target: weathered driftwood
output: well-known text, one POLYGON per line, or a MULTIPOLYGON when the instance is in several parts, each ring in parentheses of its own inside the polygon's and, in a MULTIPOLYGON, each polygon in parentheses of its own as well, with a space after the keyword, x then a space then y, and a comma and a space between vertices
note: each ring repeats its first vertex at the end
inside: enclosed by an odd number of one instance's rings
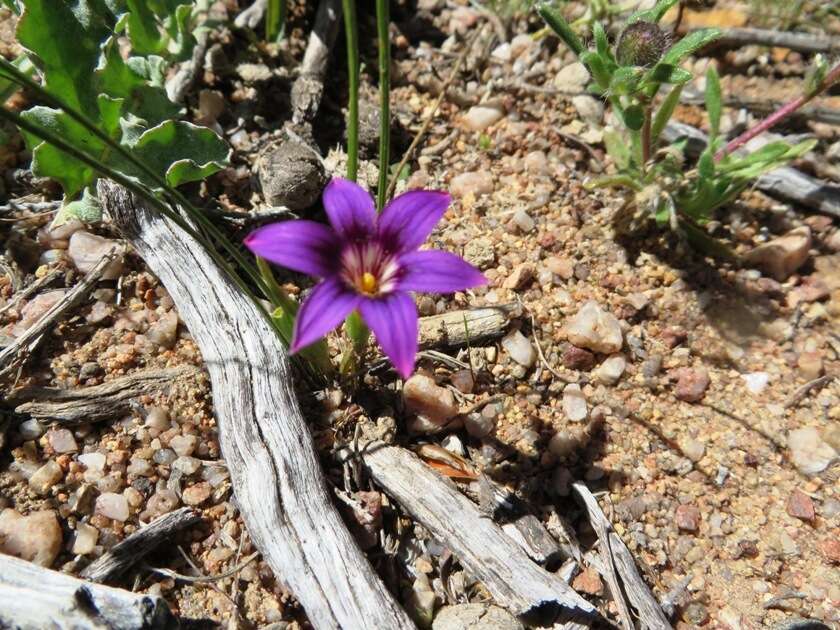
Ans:
POLYGON ((595 617, 595 608, 559 578, 533 563, 522 549, 489 518, 483 515, 475 504, 408 450, 373 443, 363 452, 363 460, 375 481, 436 538, 445 543, 464 566, 483 583, 498 604, 518 616, 549 622, 557 616, 582 619, 595 617))
POLYGON ((180 626, 162 597, 136 593, 88 582, 0 553, 0 627, 21 630, 107 628, 123 630, 175 630, 180 626))
POLYGON ((623 624, 628 629, 634 628, 633 618, 624 599, 624 592, 635 609, 642 628, 653 630, 670 630, 671 626, 654 596, 639 574, 631 553, 618 536, 612 531, 612 527, 595 498, 583 483, 574 483, 572 487, 583 502, 589 516, 590 522, 598 537, 603 562, 605 566, 601 568, 621 613, 623 624), (617 581, 620 575, 621 584, 617 581))
POLYGON ((201 521, 200 515, 190 508, 184 507, 164 515, 156 519, 124 539, 84 569, 81 573, 81 577, 96 582, 105 582, 114 580, 141 560, 149 553, 177 532, 201 521))
POLYGON ((171 294, 181 318, 200 349, 211 380, 222 453, 231 475, 234 492, 251 538, 277 576, 300 601, 315 628, 411 628, 411 621, 391 596, 357 546, 330 499, 312 440, 295 398, 287 354, 267 319, 219 268, 202 246, 170 221, 150 211, 120 187, 100 179, 98 195, 106 211, 171 294))
POLYGON ((85 277, 58 302, 49 309, 28 329, 0 352, 0 376, 7 374, 19 361, 23 360, 35 350, 41 342, 46 332, 69 311, 84 300, 93 289, 116 254, 116 248, 109 253, 103 256, 95 266, 87 273, 85 277))
POLYGON ((110 420, 129 413, 132 409, 132 404, 139 396, 167 389, 176 382, 195 377, 201 372, 198 368, 186 364, 172 368, 149 368, 94 386, 71 389, 40 387, 26 387, 13 392, 7 401, 17 405, 15 409, 16 413, 29 415, 40 420, 53 421, 70 426, 85 423, 110 420))
POLYGON ((814 53, 829 53, 840 52, 840 38, 832 37, 813 33, 781 31, 753 28, 726 28, 719 39, 715 40, 715 45, 731 47, 738 47, 746 45, 757 45, 787 48, 801 52, 814 53))
POLYGON ((501 306, 480 308, 469 310, 461 310, 420 318, 420 324, 419 343, 421 348, 426 348, 438 346, 461 346, 496 337, 503 335, 510 321, 510 315, 511 307, 501 306))
MULTIPOLYGON (((840 217, 840 186, 829 184, 790 167, 781 167, 770 172, 759 178, 756 184, 759 189, 771 195, 800 204, 825 214, 840 217)), ((695 157, 701 153, 709 140, 705 133, 691 126, 681 123, 669 123, 663 132, 663 138, 668 142, 673 142, 682 137, 689 139, 686 149, 687 153, 695 157)))
POLYGON ((324 90, 324 83, 331 50, 336 39, 342 16, 342 5, 340 0, 320 0, 313 28, 310 35, 302 63, 299 69, 300 74, 293 84, 291 91, 292 120, 294 124, 311 123, 318 111, 324 90))
POLYGON ((530 514, 526 514, 509 523, 502 525, 502 530, 516 542, 517 542, 532 560, 545 567, 549 570, 553 570, 563 559, 564 555, 562 549, 536 516, 530 514))

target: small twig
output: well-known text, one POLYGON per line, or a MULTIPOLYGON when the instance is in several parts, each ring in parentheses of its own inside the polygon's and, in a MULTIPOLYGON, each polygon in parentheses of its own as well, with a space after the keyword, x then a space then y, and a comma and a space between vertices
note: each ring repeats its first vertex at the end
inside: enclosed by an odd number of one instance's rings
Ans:
POLYGON ((786 48, 800 52, 815 53, 832 53, 840 51, 840 38, 819 35, 812 33, 790 32, 752 28, 728 28, 723 31, 722 36, 714 42, 717 46, 738 47, 746 45, 760 45, 786 48))
POLYGON ((52 212, 61 207, 62 203, 60 200, 41 202, 30 202, 10 200, 7 204, 0 205, 0 214, 7 214, 14 211, 20 211, 22 210, 41 213, 46 212, 52 212))
POLYGON ((117 254, 117 248, 113 248, 108 254, 104 255, 85 277, 57 303, 50 308, 46 313, 12 343, 0 352, 0 376, 4 376, 15 368, 15 359, 20 356, 22 361, 36 349, 48 330, 69 311, 84 300, 93 289, 102 276, 107 266, 113 261, 117 254))
POLYGON ((531 314, 530 318, 532 329, 532 333, 538 356, 543 366, 553 375, 558 379, 566 383, 572 382, 569 378, 564 376, 549 364, 544 354, 537 334, 537 330, 534 315, 531 314))
POLYGON ((201 516, 190 508, 185 507, 164 515, 124 539, 87 567, 81 573, 81 577, 96 582, 106 582, 114 579, 126 571, 162 543, 169 540, 176 532, 191 526, 201 521, 201 516))
POLYGON ((452 70, 447 78, 442 85, 440 93, 433 106, 413 140, 411 144, 404 154, 394 173, 394 175, 388 185, 385 198, 390 199, 394 193, 397 183, 399 175, 426 133, 439 108, 446 96, 448 89, 458 74, 465 60, 475 41, 476 41, 482 29, 477 29, 467 42, 464 49, 459 56, 454 65, 452 70))
POLYGON ((820 389, 835 379, 835 375, 824 375, 810 381, 797 389, 784 404, 783 407, 787 409, 797 405, 813 390, 820 389))
POLYGON ((418 352, 419 357, 434 361, 437 361, 455 369, 470 369, 470 365, 441 352, 434 350, 426 350, 418 352))
POLYGON ((22 290, 13 296, 9 302, 0 308, 0 315, 16 307, 23 300, 27 298, 63 275, 62 271, 56 269, 51 271, 47 274, 37 279, 22 290))
MULTIPOLYGON (((145 566, 148 571, 166 576, 176 580, 188 583, 212 583, 232 576, 239 572, 252 562, 260 553, 255 551, 239 564, 233 568, 221 574, 209 576, 202 575, 196 576, 189 576, 178 573, 170 569, 145 566)), ((190 561, 190 565, 197 570, 195 564, 190 561)))

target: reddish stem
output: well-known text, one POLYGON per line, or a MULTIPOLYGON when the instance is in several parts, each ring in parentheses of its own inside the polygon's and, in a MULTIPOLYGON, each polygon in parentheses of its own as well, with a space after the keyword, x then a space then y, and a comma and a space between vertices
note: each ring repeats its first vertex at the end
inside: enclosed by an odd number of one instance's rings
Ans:
POLYGON ((716 163, 726 155, 732 153, 755 137, 773 127, 787 118, 814 98, 823 92, 835 82, 840 79, 840 63, 828 73, 823 81, 813 90, 808 94, 801 96, 785 105, 736 138, 731 141, 722 149, 716 153, 715 158, 716 163))

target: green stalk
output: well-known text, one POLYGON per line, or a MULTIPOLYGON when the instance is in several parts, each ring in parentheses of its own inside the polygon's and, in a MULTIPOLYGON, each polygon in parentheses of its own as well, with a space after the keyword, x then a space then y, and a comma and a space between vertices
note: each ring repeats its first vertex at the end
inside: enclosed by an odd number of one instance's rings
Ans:
POLYGON ((359 108, 359 73, 360 69, 356 6, 355 0, 343 0, 343 8, 347 49, 349 94, 348 99, 348 108, 347 131, 348 141, 347 178, 353 181, 357 180, 358 166, 359 108))
POLYGON ((386 201, 385 197, 387 189, 390 152, 390 40, 389 33, 390 13, 389 0, 376 0, 376 10, 378 45, 379 51, 378 57, 379 71, 380 115, 379 171, 377 194, 377 208, 381 213, 386 201))
POLYGON ((277 42, 282 38, 284 33, 287 10, 286 0, 268 0, 266 10, 265 22, 266 42, 277 42))

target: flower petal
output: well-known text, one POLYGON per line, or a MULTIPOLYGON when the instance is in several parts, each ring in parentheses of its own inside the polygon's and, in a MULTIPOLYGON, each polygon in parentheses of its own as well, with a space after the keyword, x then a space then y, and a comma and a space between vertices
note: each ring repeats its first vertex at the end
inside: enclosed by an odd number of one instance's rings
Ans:
POLYGON ((355 182, 340 178, 333 178, 324 191, 323 196, 323 203, 330 223, 336 232, 345 239, 358 239, 371 236, 374 232, 376 213, 374 201, 370 194, 355 182))
POLYGON ((316 285, 299 309, 295 323, 292 344, 290 350, 293 353, 317 341, 339 325, 359 303, 360 297, 346 286, 341 279, 334 277, 327 279, 316 285))
POLYGON ((455 254, 434 250, 424 250, 405 254, 400 257, 399 262, 403 274, 398 283, 399 290, 441 293, 450 293, 486 284, 487 280, 480 271, 455 254))
POLYGON ((337 271, 338 263, 336 252, 340 247, 340 239, 330 227, 316 222, 304 220, 294 220, 270 224, 253 231, 244 239, 244 243, 253 253, 274 263, 305 274, 320 277, 331 275, 337 271))
POLYGON ((414 301, 410 295, 399 290, 383 297, 372 299, 362 299, 358 307, 366 323, 373 331, 382 350, 403 378, 408 378, 414 370, 415 360, 418 347, 418 336, 419 330, 417 310, 414 301))
POLYGON ((430 191, 416 190, 401 194, 385 206, 378 222, 378 233, 383 244, 393 252, 407 252, 418 248, 427 238, 450 204, 451 198, 449 194, 441 191, 430 191))

